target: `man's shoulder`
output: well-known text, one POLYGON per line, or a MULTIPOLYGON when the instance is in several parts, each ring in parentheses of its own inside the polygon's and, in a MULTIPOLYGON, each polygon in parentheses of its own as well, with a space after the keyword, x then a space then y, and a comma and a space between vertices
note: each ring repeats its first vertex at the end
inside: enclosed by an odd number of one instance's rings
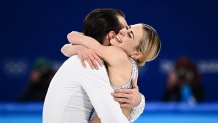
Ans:
POLYGON ((106 69, 104 65, 102 66, 99 65, 99 66, 98 70, 94 69, 91 68, 87 61, 85 61, 85 63, 86 67, 83 67, 81 62, 79 58, 76 56, 72 56, 70 57, 65 61, 63 65, 68 67, 70 68, 74 67, 72 68, 75 69, 85 72, 89 72, 87 73, 92 74, 90 73, 98 75, 100 72, 101 74, 104 73, 104 74, 107 73, 106 69))
POLYGON ((94 69, 93 70, 85 60, 86 67, 83 67, 80 60, 77 56, 72 56, 69 58, 63 63, 62 68, 63 70, 68 71, 70 71, 67 73, 77 72, 75 73, 79 75, 77 76, 83 76, 84 79, 86 79, 90 80, 94 78, 96 80, 109 81, 108 78, 107 72, 105 66, 99 66, 98 70, 94 69))
POLYGON ((82 66, 78 57, 76 56, 72 56, 70 57, 64 61, 60 68, 66 68, 71 69, 75 69, 76 67, 81 68, 82 66))
POLYGON ((80 62, 80 60, 77 55, 76 55, 69 57, 67 60, 69 61, 80 62))
POLYGON ((68 58, 68 59, 64 61, 64 64, 81 64, 80 61, 80 59, 76 56, 75 55, 68 58))

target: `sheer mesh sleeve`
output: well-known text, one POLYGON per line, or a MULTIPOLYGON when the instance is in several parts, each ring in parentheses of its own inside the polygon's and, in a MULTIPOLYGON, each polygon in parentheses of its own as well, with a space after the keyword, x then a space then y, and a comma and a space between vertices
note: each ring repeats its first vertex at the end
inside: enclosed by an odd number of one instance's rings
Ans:
POLYGON ((143 112, 145 107, 145 99, 144 95, 140 94, 141 96, 141 101, 139 105, 133 108, 132 108, 129 120, 130 122, 134 122, 143 112))

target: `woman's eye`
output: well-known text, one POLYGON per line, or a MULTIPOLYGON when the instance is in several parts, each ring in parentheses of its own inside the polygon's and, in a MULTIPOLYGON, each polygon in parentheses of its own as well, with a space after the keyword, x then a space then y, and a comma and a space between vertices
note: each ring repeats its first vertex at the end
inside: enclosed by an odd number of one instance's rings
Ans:
POLYGON ((128 26, 126 26, 127 31, 128 30, 128 26))
POLYGON ((132 38, 129 32, 128 34, 129 38, 132 38))

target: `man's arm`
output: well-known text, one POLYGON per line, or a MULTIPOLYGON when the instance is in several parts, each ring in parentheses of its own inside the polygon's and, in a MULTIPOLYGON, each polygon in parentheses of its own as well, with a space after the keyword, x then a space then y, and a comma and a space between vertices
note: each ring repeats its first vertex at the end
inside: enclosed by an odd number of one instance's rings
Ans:
POLYGON ((128 119, 132 122, 136 120, 143 112, 145 107, 145 100, 144 96, 140 93, 137 85, 137 78, 136 80, 132 80, 132 82, 133 88, 131 89, 119 89, 115 90, 112 94, 115 100, 119 102, 121 105, 121 107, 125 107, 132 108, 130 116, 130 119, 128 119))
POLYGON ((111 95, 111 94, 113 91, 112 87, 110 85, 106 70, 104 67, 100 67, 99 70, 93 70, 90 68, 88 68, 84 69, 85 73, 84 71, 83 75, 86 80, 87 81, 82 82, 82 85, 90 100, 97 113, 98 117, 100 118, 102 123, 129 123, 128 119, 124 116, 121 110, 119 103, 113 100, 113 98, 111 95))
POLYGON ((144 95, 140 94, 141 98, 141 100, 138 106, 132 108, 130 116, 130 120, 129 118, 130 122, 134 122, 143 112, 145 107, 145 99, 144 95))

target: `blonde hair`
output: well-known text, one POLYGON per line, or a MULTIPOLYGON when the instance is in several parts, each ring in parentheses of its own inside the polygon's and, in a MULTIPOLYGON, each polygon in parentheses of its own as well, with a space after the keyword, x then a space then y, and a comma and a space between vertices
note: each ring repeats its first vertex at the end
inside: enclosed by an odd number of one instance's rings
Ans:
POLYGON ((155 29, 149 25, 145 24, 143 24, 144 34, 142 40, 141 40, 139 45, 137 49, 137 50, 143 54, 143 57, 137 60, 137 65, 139 66, 143 66, 145 63, 146 62, 154 60, 158 55, 160 51, 161 47, 161 44, 160 39, 155 29))

